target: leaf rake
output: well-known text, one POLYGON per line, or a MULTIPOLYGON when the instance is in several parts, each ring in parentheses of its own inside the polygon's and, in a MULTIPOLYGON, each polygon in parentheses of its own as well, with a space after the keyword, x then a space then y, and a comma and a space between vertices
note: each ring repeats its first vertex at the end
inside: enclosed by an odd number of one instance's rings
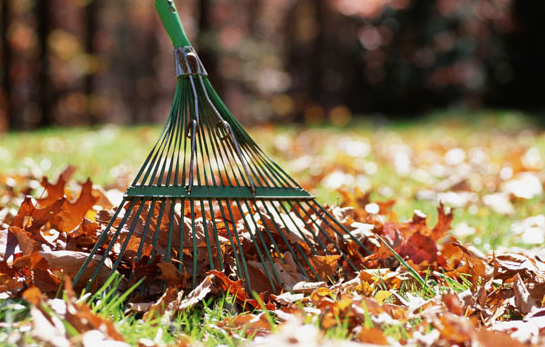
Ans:
POLYGON ((177 269, 190 278, 192 287, 210 270, 225 271, 228 275, 243 280, 247 289, 277 291, 289 289, 297 281, 326 281, 335 276, 320 269, 319 259, 338 259, 338 270, 348 267, 356 272, 357 266, 350 258, 361 257, 360 251, 369 253, 368 249, 292 178, 265 154, 232 115, 211 85, 205 69, 186 36, 174 4, 171 0, 155 0, 155 6, 174 47, 177 83, 173 104, 165 126, 160 136, 86 260, 73 280, 74 284, 86 281, 89 290, 105 266, 112 272, 119 270, 131 277, 139 264, 149 265, 160 260, 177 265, 177 269))

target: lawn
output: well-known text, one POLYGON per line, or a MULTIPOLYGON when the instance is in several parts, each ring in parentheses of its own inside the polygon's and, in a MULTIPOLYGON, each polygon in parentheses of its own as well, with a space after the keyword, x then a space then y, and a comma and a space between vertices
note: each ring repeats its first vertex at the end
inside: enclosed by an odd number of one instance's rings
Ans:
MULTIPOLYGON (((371 203, 393 202, 393 207, 380 216, 382 222, 393 221, 400 227, 415 214, 428 216, 427 226, 437 224, 439 202, 453 209, 454 217, 448 231, 474 256, 480 259, 495 252, 522 252, 529 257, 545 255, 542 249, 545 237, 544 195, 545 133, 531 118, 517 112, 499 111, 472 112, 450 111, 431 114, 408 121, 391 121, 377 116, 361 119, 341 128, 329 126, 269 126, 250 127, 249 131, 266 152, 324 204, 346 206, 365 211, 371 203)), ((389 277, 387 268, 366 283, 361 275, 359 287, 336 290, 334 286, 316 290, 302 300, 294 300, 289 311, 297 319, 272 330, 281 330, 266 338, 272 328, 269 323, 285 321, 281 313, 251 309, 231 294, 222 292, 208 296, 190 309, 171 312, 159 310, 160 315, 145 319, 115 290, 117 278, 92 296, 77 300, 60 294, 56 300, 86 307, 113 326, 123 340, 132 345, 169 345, 202 341, 207 345, 235 345, 247 340, 267 344, 281 344, 305 330, 310 335, 308 343, 332 343, 329 339, 345 339, 373 342, 426 344, 426 337, 448 344, 456 342, 442 336, 453 321, 442 321, 442 327, 422 316, 397 313, 384 307, 408 308, 416 301, 439 304, 448 307, 445 297, 475 290, 489 280, 488 298, 498 300, 493 292, 513 290, 513 277, 499 279, 486 277, 472 279, 476 270, 454 277, 440 271, 431 276, 424 266, 416 267, 400 258, 398 272, 401 284, 389 277), (365 308, 361 317, 345 310, 355 304, 365 308)), ((76 171, 68 187, 76 189, 88 177, 107 190, 124 190, 148 153, 161 129, 156 126, 121 127, 108 126, 94 129, 52 129, 3 135, 0 139, 0 209, 0 222, 21 203, 25 192, 38 197, 44 192, 38 181, 44 175, 54 182, 66 166, 74 166, 76 171), (22 180, 34 181, 27 190, 18 189, 22 180)), ((44 298, 23 300, 18 296, 5 295, 0 304, 0 343, 11 344, 45 342, 29 323, 47 315, 45 306, 54 311, 55 303, 44 298)), ((520 301, 515 303, 486 302, 487 307, 506 306, 489 324, 520 319, 534 310, 520 309, 520 301)), ((67 318, 63 326, 71 343, 86 344, 67 318)), ((460 305, 461 316, 475 316, 480 311, 472 305, 460 305)), ((481 330, 476 335, 466 334, 467 339, 482 341, 481 330)), ((473 318, 471 329, 486 324, 473 318)), ((460 334, 469 328, 450 328, 460 334)), ((440 248, 446 254, 447 246, 442 240, 440 248)), ((418 308, 423 313, 427 304, 418 308)))

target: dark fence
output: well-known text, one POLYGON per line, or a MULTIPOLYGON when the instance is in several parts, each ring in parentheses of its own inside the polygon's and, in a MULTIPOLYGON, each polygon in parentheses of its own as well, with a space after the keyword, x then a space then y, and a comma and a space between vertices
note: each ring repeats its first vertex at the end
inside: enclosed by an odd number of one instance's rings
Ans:
MULTIPOLYGON (((186 0, 176 1, 188 33, 206 66, 214 84, 233 111, 245 122, 260 122, 275 118, 319 123, 327 119, 341 125, 355 114, 375 112, 408 115, 443 106, 540 108, 544 106, 545 2, 524 0, 186 0)), ((152 0, 1 0, 0 129, 26 129, 51 125, 93 124, 106 122, 127 123, 152 122, 166 118, 174 86, 172 49, 155 13, 152 0)))

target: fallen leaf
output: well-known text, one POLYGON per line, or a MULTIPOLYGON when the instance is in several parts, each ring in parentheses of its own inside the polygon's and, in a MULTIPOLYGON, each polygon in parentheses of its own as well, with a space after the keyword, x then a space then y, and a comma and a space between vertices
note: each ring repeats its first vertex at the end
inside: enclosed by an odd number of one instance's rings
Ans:
POLYGON ((335 275, 338 268, 338 262, 341 257, 340 255, 332 255, 320 256, 317 255, 309 257, 309 261, 314 268, 318 276, 318 280, 325 280, 334 279, 335 275))
POLYGON ((168 286, 175 286, 182 283, 183 278, 183 274, 171 263, 169 263, 162 261, 156 265, 160 268, 161 272, 159 279, 164 280, 168 286))

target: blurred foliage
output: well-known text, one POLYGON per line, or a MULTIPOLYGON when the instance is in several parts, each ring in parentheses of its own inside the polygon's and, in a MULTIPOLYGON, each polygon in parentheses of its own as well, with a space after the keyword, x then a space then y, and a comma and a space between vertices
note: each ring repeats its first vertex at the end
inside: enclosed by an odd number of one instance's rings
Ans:
MULTIPOLYGON (((486 106, 543 109, 545 38, 541 34, 545 20, 545 3, 540 1, 507 0, 185 0, 177 2, 186 30, 210 73, 212 81, 229 106, 242 121, 248 123, 280 119, 285 122, 296 120, 315 124, 328 121, 338 125, 346 124, 354 114, 381 112, 404 115, 445 106, 479 107, 486 106)), ((2 0, 0 4, 0 81, 0 129, 24 129, 52 125, 155 122, 164 119, 169 109, 174 86, 172 48, 150 0, 2 0)))

